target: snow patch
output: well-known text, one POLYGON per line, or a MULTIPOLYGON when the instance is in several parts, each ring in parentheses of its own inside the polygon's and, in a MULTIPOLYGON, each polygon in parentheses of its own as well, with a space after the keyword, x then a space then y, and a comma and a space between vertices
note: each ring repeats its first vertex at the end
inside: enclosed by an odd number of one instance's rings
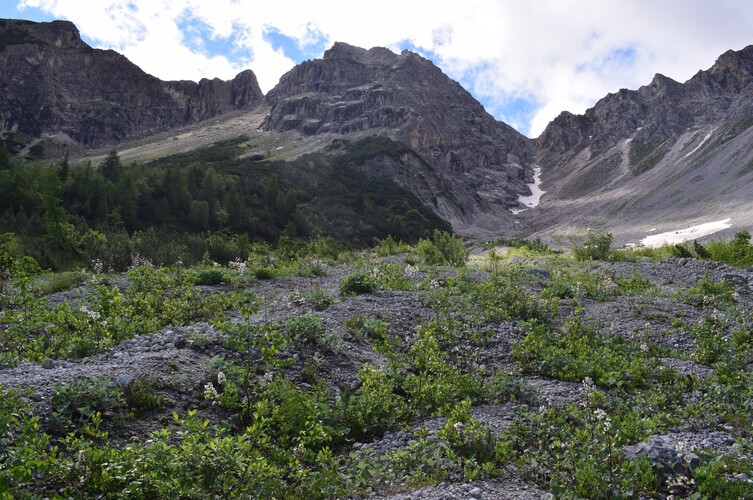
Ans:
POLYGON ((642 239, 641 244, 646 247, 656 248, 666 244, 676 244, 706 236, 722 230, 731 227, 730 218, 726 219, 702 224, 683 229, 676 230, 649 236, 642 239))
POLYGON ((540 186, 541 182, 541 167, 534 165, 533 171, 534 169, 533 183, 527 184, 530 189, 532 194, 528 196, 519 196, 518 202, 526 206, 528 208, 518 209, 510 209, 513 214, 517 214, 530 208, 538 206, 541 197, 545 192, 541 190, 540 186))
POLYGON ((715 128, 710 131, 696 147, 691 151, 684 156, 687 157, 694 153, 702 147, 704 143, 708 140, 716 129, 717 128, 715 128))

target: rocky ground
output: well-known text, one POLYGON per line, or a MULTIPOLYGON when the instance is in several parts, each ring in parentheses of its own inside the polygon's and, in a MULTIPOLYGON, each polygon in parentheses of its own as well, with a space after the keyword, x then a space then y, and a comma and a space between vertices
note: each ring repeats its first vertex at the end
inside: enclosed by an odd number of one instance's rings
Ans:
MULTIPOLYGON (((24 362, 15 367, 0 370, 0 384, 29 387, 34 411, 44 419, 49 416, 49 399, 56 389, 84 375, 126 387, 133 379, 154 379, 163 403, 156 409, 107 429, 115 442, 146 438, 147 433, 169 424, 171 414, 198 408, 200 416, 214 422, 225 417, 201 395, 210 373, 210 361, 218 355, 230 360, 240 354, 223 347, 223 332, 205 322, 180 327, 168 327, 156 332, 144 332, 112 349, 83 359, 48 359, 41 363, 24 362)), ((378 367, 386 361, 366 339, 356 339, 346 330, 346 320, 358 313, 377 317, 389 322, 389 333, 409 345, 415 338, 417 325, 439 314, 422 300, 425 290, 386 290, 353 296, 342 296, 338 291, 339 281, 353 270, 348 263, 329 266, 324 277, 252 280, 245 286, 264 300, 262 306, 252 319, 255 324, 279 324, 308 312, 323 318, 325 330, 334 340, 334 347, 308 346, 288 353, 295 362, 285 371, 298 384, 305 385, 304 366, 315 358, 317 376, 336 392, 357 386, 357 372, 366 362, 378 367), (314 308, 310 297, 315 293, 333 300, 325 309, 314 308)), ((753 306, 753 273, 722 264, 689 259, 581 264, 576 268, 592 275, 609 277, 637 275, 655 285, 650 292, 639 294, 614 294, 600 300, 578 296, 588 322, 613 335, 640 340, 662 348, 661 362, 683 374, 703 377, 713 372, 712 368, 692 359, 695 342, 679 324, 690 325, 702 320, 710 311, 705 305, 693 305, 679 296, 704 280, 729 283, 736 289, 732 301, 742 309, 753 306)), ((530 399, 474 406, 472 416, 498 435, 512 424, 518 410, 529 405, 553 405, 582 402, 585 394, 582 384, 521 372, 511 358, 511 347, 522 340, 523 334, 512 321, 502 320, 489 325, 493 333, 483 345, 460 347, 475 350, 472 357, 487 370, 510 373, 530 390, 530 399)), ((371 494, 369 498, 550 498, 552 494, 523 476, 515 467, 508 467, 500 477, 467 482, 460 478, 430 486, 390 484, 371 494)), ((645 454, 666 451, 682 440, 711 453, 733 455, 740 451, 739 431, 715 426, 679 425, 645 443, 645 454)), ((433 437, 446 419, 432 417, 389 432, 368 443, 353 443, 354 453, 375 456, 405 448, 416 441, 416 433, 423 429, 433 437)), ((534 294, 542 292, 563 268, 550 257, 529 256, 506 259, 505 266, 515 262, 524 267, 529 278, 525 287, 534 294)), ((82 303, 90 290, 87 285, 46 297, 50 302, 82 303)), ((442 277, 456 275, 457 269, 420 270, 409 278, 416 285, 436 275, 440 287, 442 277)), ((487 280, 490 271, 481 268, 467 271, 473 280, 487 280)), ((567 301, 561 301, 561 319, 573 312, 567 301)), ((229 289, 229 284, 205 288, 204 294, 229 289)), ((237 310, 229 313, 228 322, 245 320, 237 310)), ((405 266, 404 256, 389 257, 390 262, 405 266)))

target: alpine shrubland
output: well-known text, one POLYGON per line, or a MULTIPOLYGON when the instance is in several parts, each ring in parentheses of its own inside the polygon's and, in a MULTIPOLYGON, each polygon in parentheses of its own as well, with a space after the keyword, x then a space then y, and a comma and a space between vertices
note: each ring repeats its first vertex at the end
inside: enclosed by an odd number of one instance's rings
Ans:
POLYGON ((3 238, 0 397, 0 489, 5 497, 166 497, 249 496, 306 498, 464 495, 535 498, 551 493, 558 497, 615 498, 667 497, 738 498, 753 496, 751 430, 752 426, 751 272, 743 267, 751 246, 744 232, 731 241, 706 243, 707 257, 678 257, 676 248, 649 253, 601 249, 590 258, 552 251, 540 242, 469 257, 464 243, 454 235, 438 231, 413 246, 388 237, 371 250, 343 251, 330 239, 294 240, 276 247, 255 243, 244 257, 221 265, 207 257, 193 265, 176 262, 162 267, 139 259, 126 272, 44 271, 32 257, 20 255, 9 234, 3 238))

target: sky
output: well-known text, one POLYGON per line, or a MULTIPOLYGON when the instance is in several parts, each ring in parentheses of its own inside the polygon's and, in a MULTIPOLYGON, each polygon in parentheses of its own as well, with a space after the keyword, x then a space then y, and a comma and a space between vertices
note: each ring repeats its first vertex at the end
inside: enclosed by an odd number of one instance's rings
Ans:
POLYGON ((746 0, 386 0, 375 2, 327 0, 0 0, 0 18, 17 18, 44 21, 63 18, 76 24, 84 40, 93 47, 118 50, 147 72, 165 80, 230 79, 244 69, 252 69, 266 94, 284 73, 303 60, 318 58, 337 40, 366 48, 382 45, 397 52, 407 48, 427 57, 480 101, 489 113, 530 137, 537 137, 551 120, 564 111, 580 114, 607 94, 623 88, 634 89, 649 83, 657 72, 683 83, 701 69, 708 69, 723 52, 753 44, 753 2, 746 0))

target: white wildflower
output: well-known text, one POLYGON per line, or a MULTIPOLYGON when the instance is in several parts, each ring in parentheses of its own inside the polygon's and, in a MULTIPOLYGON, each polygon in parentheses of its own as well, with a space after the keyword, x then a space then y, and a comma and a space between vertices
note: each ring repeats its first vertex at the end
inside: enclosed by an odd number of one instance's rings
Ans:
POLYGON ((611 420, 608 416, 605 411, 601 409, 597 409, 594 413, 597 419, 601 424, 605 433, 611 429, 611 424, 612 424, 611 420))
POLYGON ((226 381, 226 375, 224 374, 225 373, 220 371, 217 375, 217 380, 218 384, 223 385, 226 381))
POLYGON ((675 446, 675 450, 681 459, 686 462, 689 462, 692 453, 694 448, 686 441, 682 440, 677 442, 675 446))
POLYGON ((94 273, 98 273, 100 274, 103 272, 104 268, 102 261, 98 259, 95 259, 90 262, 90 267, 94 273))
POLYGON ((583 380, 582 385, 584 390, 587 395, 590 395, 594 390, 595 392, 596 387, 591 377, 587 377, 583 380))
POLYGON ((248 266, 247 262, 238 258, 228 263, 228 267, 238 272, 239 274, 243 275, 247 274, 248 266))
POLYGON ((376 267, 375 267, 368 273, 369 277, 376 281, 377 281, 382 277, 382 273, 380 269, 376 267))
POLYGON ((219 404, 219 400, 220 398, 219 394, 212 383, 209 382, 204 385, 204 399, 211 400, 213 405, 219 404))
POLYGON ((673 476, 667 480, 667 484, 670 488, 675 487, 679 487, 684 489, 688 489, 692 487, 695 483, 694 479, 690 478, 682 474, 678 474, 673 476))
POLYGON ((416 266, 408 264, 405 268, 403 274, 406 279, 410 279, 414 277, 419 271, 419 270, 418 266, 416 266))
POLYGON ((97 321, 100 319, 100 313, 96 311, 93 311, 89 309, 85 306, 80 306, 79 311, 87 315, 90 320, 97 321))

